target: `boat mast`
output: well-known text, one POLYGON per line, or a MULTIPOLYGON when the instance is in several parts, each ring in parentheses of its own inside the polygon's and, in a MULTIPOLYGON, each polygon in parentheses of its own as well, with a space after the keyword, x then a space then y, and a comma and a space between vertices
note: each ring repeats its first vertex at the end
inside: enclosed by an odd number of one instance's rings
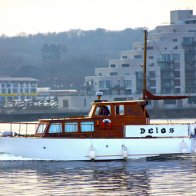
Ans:
POLYGON ((147 30, 144 30, 144 52, 143 56, 144 54, 143 63, 143 100, 147 99, 146 98, 145 93, 146 95, 147 83, 147 75, 146 71, 147 73, 146 69, 146 65, 147 51, 147 30))

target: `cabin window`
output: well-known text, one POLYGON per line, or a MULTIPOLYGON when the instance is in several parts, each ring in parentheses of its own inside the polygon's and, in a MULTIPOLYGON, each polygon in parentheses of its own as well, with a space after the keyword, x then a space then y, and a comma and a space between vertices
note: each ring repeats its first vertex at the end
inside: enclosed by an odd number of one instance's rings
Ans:
POLYGON ((115 112, 116 110, 116 115, 124 115, 124 105, 118 105, 117 104, 116 108, 115 112))
POLYGON ((68 122, 70 123, 65 123, 65 132, 78 132, 78 123, 76 122, 68 122))
POLYGON ((62 133, 62 127, 61 123, 53 123, 50 125, 49 132, 50 133, 62 133))
POLYGON ((111 106, 109 105, 102 105, 100 106, 99 106, 96 108, 95 115, 99 115, 108 116, 111 114, 111 106))
POLYGON ((81 132, 93 132, 94 130, 94 122, 81 122, 81 132))
POLYGON ((37 133, 44 133, 46 126, 46 124, 39 124, 39 126, 37 130, 37 133))

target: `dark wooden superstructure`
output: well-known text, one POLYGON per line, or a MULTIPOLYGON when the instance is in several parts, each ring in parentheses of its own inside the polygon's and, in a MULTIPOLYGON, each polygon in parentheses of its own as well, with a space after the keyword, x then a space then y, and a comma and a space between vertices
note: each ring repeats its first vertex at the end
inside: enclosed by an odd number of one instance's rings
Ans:
POLYGON ((143 100, 117 101, 112 101, 108 102, 101 99, 102 92, 97 93, 98 99, 92 103, 91 109, 88 116, 73 117, 60 119, 40 120, 38 128, 36 132, 35 136, 40 137, 46 137, 79 138, 124 138, 124 130, 126 125, 146 125, 150 124, 150 119, 146 107, 148 100, 178 99, 188 98, 188 96, 157 96, 150 93, 147 89, 147 82, 146 78, 147 74, 146 66, 147 46, 147 32, 148 31, 144 30, 144 60, 143 69, 144 73, 143 82, 143 100))
POLYGON ((71 138, 124 138, 124 125, 144 125, 149 124, 149 116, 147 112, 145 106, 147 102, 142 100, 134 101, 112 101, 110 102, 98 100, 93 102, 88 116, 84 116, 65 118, 58 119, 40 120, 39 122, 39 126, 36 132, 35 136, 40 137, 61 137, 66 138, 64 137, 71 138))

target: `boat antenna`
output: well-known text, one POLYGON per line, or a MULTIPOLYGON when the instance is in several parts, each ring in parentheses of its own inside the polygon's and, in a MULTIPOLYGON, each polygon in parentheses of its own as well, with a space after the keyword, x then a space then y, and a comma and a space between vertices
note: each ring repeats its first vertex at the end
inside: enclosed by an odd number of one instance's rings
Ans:
POLYGON ((146 100, 146 96, 145 93, 146 95, 147 83, 147 76, 146 65, 147 51, 147 30, 144 30, 144 51, 143 56, 144 54, 143 63, 143 100, 146 100))

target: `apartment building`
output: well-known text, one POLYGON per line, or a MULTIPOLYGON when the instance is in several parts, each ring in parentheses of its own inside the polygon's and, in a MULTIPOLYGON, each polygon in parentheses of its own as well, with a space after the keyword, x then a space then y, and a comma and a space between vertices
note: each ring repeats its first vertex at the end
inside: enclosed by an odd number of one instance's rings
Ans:
MULTIPOLYGON (((166 108, 189 107, 196 106, 196 15, 193 15, 193 10, 176 10, 170 12, 170 25, 158 26, 152 31, 148 33, 147 50, 147 79, 148 89, 153 93, 161 95, 182 95, 187 94, 191 96, 191 98, 186 100, 168 100, 151 102, 153 108, 157 108, 166 107, 166 108)), ((86 91, 86 95, 91 95, 98 91, 102 91, 106 95, 112 95, 114 99, 118 99, 119 95, 124 95, 123 99, 131 98, 136 99, 140 98, 142 96, 143 74, 143 70, 142 66, 143 62, 143 43, 139 42, 135 42, 133 45, 133 49, 128 51, 122 51, 119 59, 111 59, 107 68, 95 68, 95 76, 89 76, 85 77, 86 91)))
MULTIPOLYGON (((148 33, 147 50, 147 82, 148 90, 157 95, 187 95, 192 96, 188 99, 182 100, 169 100, 151 101, 149 107, 150 108, 192 108, 196 107, 196 15, 193 15, 193 10, 176 10, 170 12, 170 24, 156 27, 156 28, 148 33)), ((86 76, 85 78, 86 96, 61 97, 59 100, 59 107, 61 108, 83 110, 89 107, 88 103, 94 99, 96 91, 101 91, 104 95, 104 99, 115 100, 140 99, 142 97, 143 83, 143 59, 144 43, 140 42, 135 42, 132 49, 127 51, 121 51, 119 59, 113 59, 109 60, 108 67, 96 68, 94 76, 86 76)))

